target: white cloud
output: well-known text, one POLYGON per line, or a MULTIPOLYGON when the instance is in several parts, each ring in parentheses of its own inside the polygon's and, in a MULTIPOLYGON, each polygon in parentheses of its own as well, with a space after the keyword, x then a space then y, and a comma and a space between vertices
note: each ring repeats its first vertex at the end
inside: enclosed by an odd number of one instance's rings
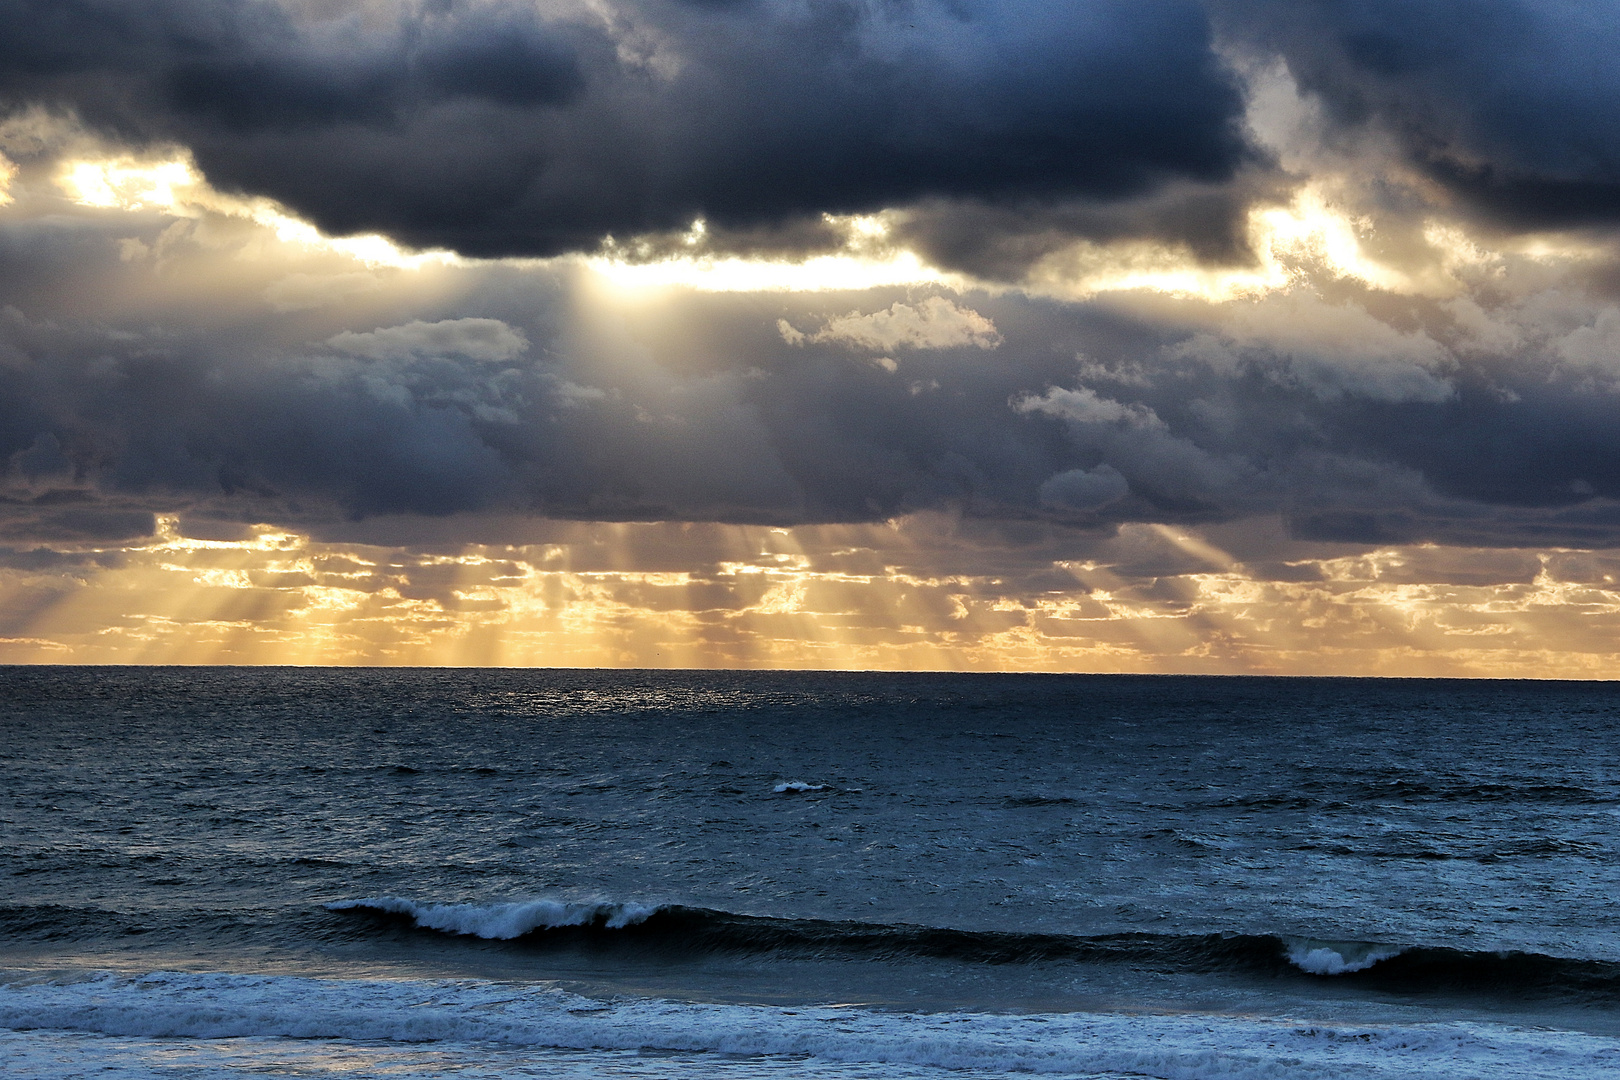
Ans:
POLYGON ((886 309, 863 315, 857 311, 831 319, 817 332, 806 335, 779 319, 778 328, 788 343, 827 342, 886 352, 901 349, 940 349, 972 346, 982 349, 994 349, 1003 342, 992 320, 969 308, 960 307, 943 297, 927 298, 915 307, 898 301, 886 309))
POLYGON ((1599 312, 1591 325, 1579 327, 1558 341, 1555 347, 1560 359, 1575 368, 1612 375, 1620 374, 1620 308, 1610 307, 1599 312))
POLYGON ((344 331, 328 339, 327 344, 338 351, 375 360, 402 359, 430 356, 455 356, 477 361, 501 361, 513 359, 527 349, 529 342, 522 332, 497 319, 481 318, 461 318, 430 323, 418 321, 363 333, 344 331))
POLYGON ((1145 428, 1163 428, 1163 423, 1152 409, 1141 405, 1127 405, 1111 399, 1099 397, 1094 391, 1084 387, 1072 390, 1052 386, 1044 396, 1026 395, 1011 402, 1014 410, 1023 414, 1041 413, 1074 423, 1089 424, 1122 423, 1126 426, 1145 428))
POLYGON ((581 408, 606 399, 608 394, 598 387, 578 384, 565 379, 556 381, 555 397, 559 404, 565 408, 581 408))

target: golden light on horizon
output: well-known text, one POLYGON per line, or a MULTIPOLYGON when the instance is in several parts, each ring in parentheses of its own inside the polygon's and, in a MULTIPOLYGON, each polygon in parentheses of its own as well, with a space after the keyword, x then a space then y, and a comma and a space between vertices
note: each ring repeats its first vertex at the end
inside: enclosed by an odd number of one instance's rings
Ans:
POLYGON ((1315 580, 1266 581, 1184 528, 1142 527, 1211 563, 1207 569, 1147 579, 1098 563, 1056 563, 1073 574, 1074 589, 1026 588, 1010 575, 942 573, 928 565, 942 523, 925 516, 888 523, 791 529, 714 525, 550 523, 555 536, 536 545, 470 546, 453 555, 319 541, 283 528, 254 527, 235 540, 189 538, 168 518, 150 541, 118 549, 109 566, 58 572, 0 571, 0 603, 48 587, 57 598, 0 641, 0 663, 223 663, 1342 674, 1602 677, 1620 660, 1620 585, 1591 578, 1590 559, 1620 566, 1620 553, 1525 552, 1540 568, 1533 578, 1461 585, 1446 581, 1450 566, 1480 554, 1430 545, 1308 560, 1315 580), (689 546, 694 566, 682 571, 640 568, 633 553, 660 542, 689 546))

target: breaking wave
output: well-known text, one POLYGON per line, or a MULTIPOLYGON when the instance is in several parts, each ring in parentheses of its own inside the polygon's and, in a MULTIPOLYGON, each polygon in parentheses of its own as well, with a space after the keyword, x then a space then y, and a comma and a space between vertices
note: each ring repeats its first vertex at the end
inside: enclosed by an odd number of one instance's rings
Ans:
POLYGON ((827 790, 827 784, 812 784, 805 781, 795 780, 776 783, 772 789, 775 794, 793 794, 823 791, 827 790))
POLYGON ((928 959, 1000 965, 1033 963, 1123 964, 1145 969, 1264 978, 1331 979, 1401 993, 1451 993, 1620 1003, 1620 963, 1522 952, 1472 952, 1443 947, 1236 934, 1174 935, 1131 933, 1094 936, 966 930, 916 925, 764 917, 690 906, 538 899, 498 904, 424 904, 395 896, 328 903, 330 911, 437 933, 472 937, 534 949, 581 947, 638 956, 724 953, 880 960, 928 959))
POLYGON ((1399 956, 1406 950, 1400 947, 1360 942, 1319 942, 1311 940, 1288 941, 1287 959, 1302 971, 1312 974, 1329 976, 1347 974, 1368 970, 1379 962, 1399 956))
POLYGON ((335 902, 324 905, 330 911, 363 911, 377 914, 406 916, 421 928, 494 940, 512 940, 539 930, 563 928, 594 928, 617 929, 643 922, 660 908, 637 904, 581 903, 541 899, 490 905, 460 904, 422 904, 395 897, 379 897, 335 902))

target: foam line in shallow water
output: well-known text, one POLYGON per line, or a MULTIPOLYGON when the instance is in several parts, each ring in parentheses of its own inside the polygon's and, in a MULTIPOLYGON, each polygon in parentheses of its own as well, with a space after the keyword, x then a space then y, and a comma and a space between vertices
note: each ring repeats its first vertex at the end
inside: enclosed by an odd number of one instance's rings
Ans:
MULTIPOLYGON (((546 1080, 787 1080, 1001 1080, 1006 1074, 993 1070, 951 1069, 887 1062, 878 1065, 791 1056, 731 1056, 700 1051, 644 1053, 640 1050, 583 1050, 543 1047, 501 1047, 483 1043, 384 1044, 338 1040, 304 1040, 264 1037, 249 1039, 146 1039, 77 1032, 0 1032, 0 1076, 26 1077, 31 1080, 142 1080, 237 1077, 352 1080, 410 1080, 414 1077, 463 1080, 507 1080, 542 1077, 546 1080)), ((1092 1074, 1083 1080, 1142 1080, 1120 1074, 1092 1074)))
POLYGON ((782 1008, 627 999, 604 1002, 541 986, 468 980, 348 980, 159 971, 136 978, 103 973, 82 981, 0 984, 0 1028, 90 1032, 120 1037, 334 1039, 457 1052, 457 1045, 745 1055, 772 1059, 801 1054, 815 1062, 859 1062, 894 1066, 976 1070, 981 1074, 1125 1074, 1178 1080, 1360 1077, 1441 1080, 1486 1075, 1543 1077, 1552 1080, 1620 1080, 1620 1038, 1465 1022, 1379 1025, 1323 1025, 1294 1020, 1201 1015, 886 1013, 851 1007, 782 1008))

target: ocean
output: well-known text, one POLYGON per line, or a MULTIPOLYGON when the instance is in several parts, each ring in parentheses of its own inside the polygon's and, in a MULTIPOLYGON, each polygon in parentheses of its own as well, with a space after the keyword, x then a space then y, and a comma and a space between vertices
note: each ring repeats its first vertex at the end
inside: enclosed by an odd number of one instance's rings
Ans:
POLYGON ((1620 1078, 1620 686, 1596 683, 947 674, 0 667, 0 1075, 22 1078, 274 1077, 985 1078, 1032 1074, 1092 1078, 1620 1078))

